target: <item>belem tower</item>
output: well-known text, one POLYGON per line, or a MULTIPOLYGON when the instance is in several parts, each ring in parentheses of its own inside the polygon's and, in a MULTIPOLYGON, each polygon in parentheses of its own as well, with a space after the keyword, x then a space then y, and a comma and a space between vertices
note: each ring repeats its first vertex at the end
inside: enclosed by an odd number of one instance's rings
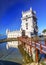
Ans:
MULTIPOLYGON (((22 36, 22 31, 25 31, 25 35, 29 37, 31 37, 32 34, 37 34, 38 32, 37 19, 36 15, 36 11, 33 11, 31 7, 28 11, 22 11, 22 15, 21 22, 22 20, 20 30, 15 31, 11 31, 7 29, 6 32, 7 38, 16 38, 22 36)), ((15 43, 15 41, 12 41, 12 43, 15 43)), ((10 41, 9 44, 11 44, 10 41)))

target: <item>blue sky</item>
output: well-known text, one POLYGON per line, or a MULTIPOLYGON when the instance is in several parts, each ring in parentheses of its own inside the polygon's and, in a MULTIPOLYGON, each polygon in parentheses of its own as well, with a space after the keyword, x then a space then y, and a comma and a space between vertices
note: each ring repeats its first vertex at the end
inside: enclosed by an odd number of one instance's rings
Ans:
POLYGON ((36 11, 37 20, 38 24, 39 32, 42 32, 43 29, 46 29, 46 0, 0 0, 0 34, 5 34, 6 30, 6 29, 10 29, 11 31, 15 30, 19 30, 20 29, 21 21, 21 16, 22 18, 21 12, 24 11, 29 10, 31 6, 33 9, 34 10, 36 11))

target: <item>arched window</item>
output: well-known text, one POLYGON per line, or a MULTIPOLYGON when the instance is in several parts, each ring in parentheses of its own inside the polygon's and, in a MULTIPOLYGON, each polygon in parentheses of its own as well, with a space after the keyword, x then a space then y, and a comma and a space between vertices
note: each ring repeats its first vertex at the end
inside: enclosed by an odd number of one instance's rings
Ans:
POLYGON ((26 29, 28 29, 28 23, 26 23, 26 29))

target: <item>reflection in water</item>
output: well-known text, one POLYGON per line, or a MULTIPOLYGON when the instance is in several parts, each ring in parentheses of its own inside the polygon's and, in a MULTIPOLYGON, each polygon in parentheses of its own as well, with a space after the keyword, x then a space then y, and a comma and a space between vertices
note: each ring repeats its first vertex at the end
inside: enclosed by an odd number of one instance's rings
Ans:
POLYGON ((18 48, 10 47, 12 48, 6 49, 6 44, 8 43, 2 43, 4 44, 0 44, 0 51, 1 49, 0 54, 0 60, 13 61, 13 62, 22 63, 22 56, 18 48))

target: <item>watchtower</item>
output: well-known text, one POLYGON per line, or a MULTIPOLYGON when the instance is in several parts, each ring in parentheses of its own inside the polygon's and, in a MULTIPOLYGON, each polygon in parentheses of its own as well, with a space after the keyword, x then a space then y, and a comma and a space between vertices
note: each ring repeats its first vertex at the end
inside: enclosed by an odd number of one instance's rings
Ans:
POLYGON ((30 10, 23 12, 22 10, 22 16, 21 20, 22 20, 21 26, 21 30, 25 30, 25 35, 28 35, 26 36, 31 37, 31 34, 37 34, 38 32, 37 20, 36 16, 36 12, 31 9, 33 8, 30 8, 30 10))

